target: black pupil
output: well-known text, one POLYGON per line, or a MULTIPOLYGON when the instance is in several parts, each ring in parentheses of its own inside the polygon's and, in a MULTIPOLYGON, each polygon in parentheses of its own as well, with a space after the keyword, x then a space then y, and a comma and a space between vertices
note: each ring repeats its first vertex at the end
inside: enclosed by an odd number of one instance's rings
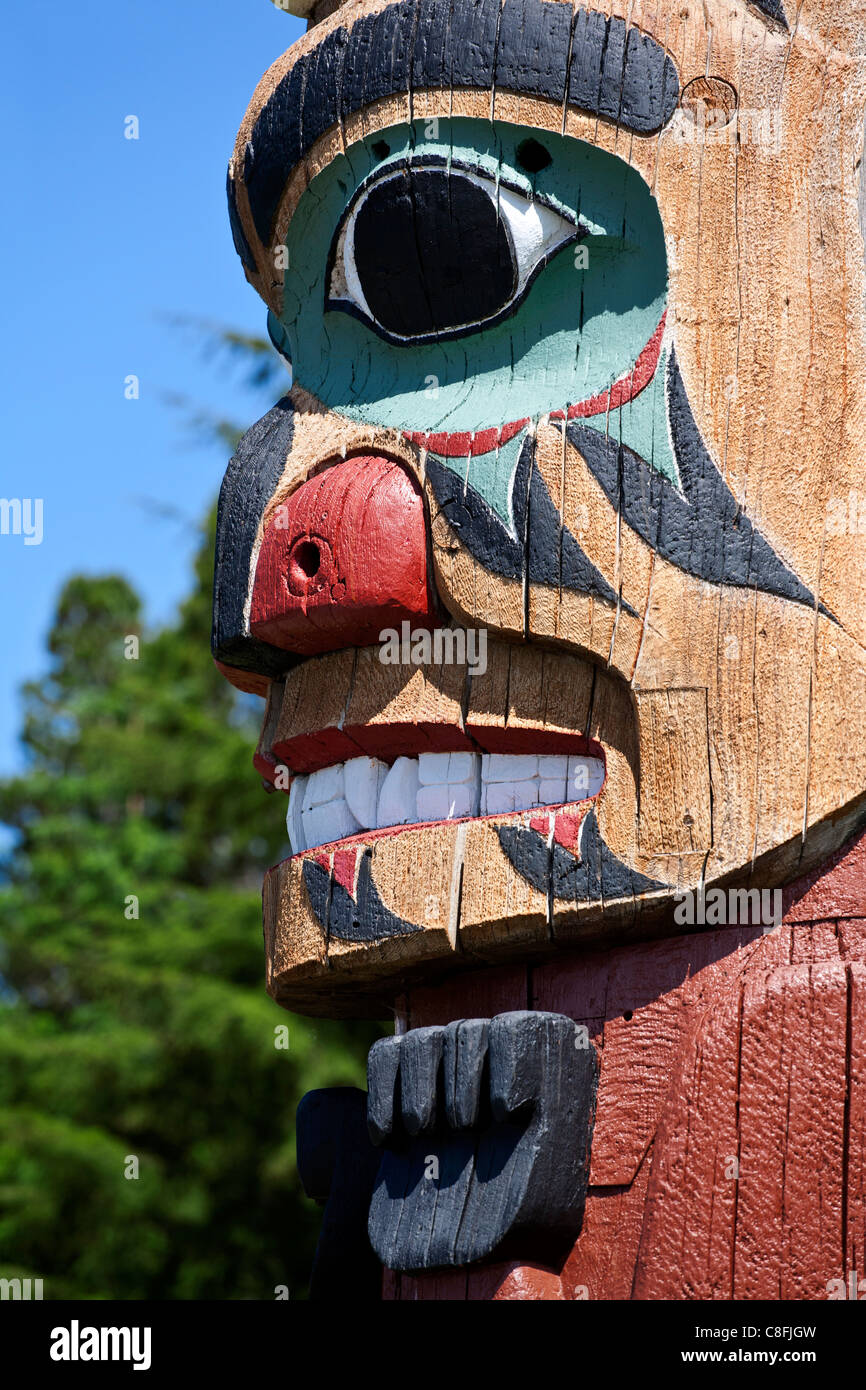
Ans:
POLYGON ((508 234, 493 196, 457 170, 408 168, 372 187, 359 210, 355 221, 354 246, 356 268, 371 314, 386 331, 400 338, 430 335, 490 319, 507 306, 517 288, 517 270, 508 234))

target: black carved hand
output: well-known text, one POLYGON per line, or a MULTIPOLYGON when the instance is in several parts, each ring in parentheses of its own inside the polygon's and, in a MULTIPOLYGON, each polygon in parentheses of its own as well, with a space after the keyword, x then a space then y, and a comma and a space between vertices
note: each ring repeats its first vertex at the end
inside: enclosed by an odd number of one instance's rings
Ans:
POLYGON ((554 1013, 522 1011, 424 1028, 375 1043, 368 1058, 368 1127, 372 1141, 384 1149, 370 1208, 369 1238, 385 1266, 400 1271, 464 1265, 493 1255, 551 1262, 567 1252, 579 1232, 584 1204, 598 1073, 597 1054, 571 1019, 554 1013))

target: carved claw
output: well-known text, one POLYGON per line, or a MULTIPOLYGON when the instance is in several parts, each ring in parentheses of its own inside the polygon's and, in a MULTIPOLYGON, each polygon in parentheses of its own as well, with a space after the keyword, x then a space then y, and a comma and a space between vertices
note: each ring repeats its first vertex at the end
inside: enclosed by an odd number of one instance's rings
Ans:
POLYGON ((372 1046, 368 1061, 368 1129, 373 1143, 384 1148, 370 1209, 368 1229, 372 1246, 385 1266, 400 1271, 464 1265, 492 1256, 553 1262, 571 1248, 580 1228, 584 1205, 598 1076, 597 1055, 570 1019, 553 1013, 520 1011, 410 1031, 402 1037, 383 1039, 372 1046))

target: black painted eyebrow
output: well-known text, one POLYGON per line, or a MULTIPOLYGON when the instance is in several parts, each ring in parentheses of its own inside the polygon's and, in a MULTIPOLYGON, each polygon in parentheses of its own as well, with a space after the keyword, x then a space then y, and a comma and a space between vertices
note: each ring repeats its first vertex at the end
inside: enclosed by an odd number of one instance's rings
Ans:
MULTIPOLYGON (((418 8, 413 0, 404 0, 361 18, 348 30, 342 26, 330 32, 317 47, 301 57, 277 86, 258 115, 239 173, 247 187, 254 224, 260 240, 267 246, 279 202, 292 170, 319 136, 342 119, 381 98, 418 88, 501 89, 543 97, 607 118, 638 134, 654 134, 669 121, 679 101, 680 83, 675 65, 658 42, 620 19, 546 0, 483 0, 452 9, 452 0, 433 0, 418 8)), ((229 179, 229 202, 236 247, 246 265, 255 266, 237 215, 234 187, 229 179)))

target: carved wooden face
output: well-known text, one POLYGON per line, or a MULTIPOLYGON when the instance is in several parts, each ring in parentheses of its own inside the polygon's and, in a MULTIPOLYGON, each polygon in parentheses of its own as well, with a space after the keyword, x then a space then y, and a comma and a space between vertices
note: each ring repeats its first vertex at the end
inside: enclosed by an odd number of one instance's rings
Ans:
POLYGON ((346 4, 287 52, 262 79, 238 137, 228 183, 234 235, 248 278, 268 304, 270 336, 294 367, 292 394, 247 434, 225 478, 219 526, 213 650, 232 680, 270 695, 256 766, 289 792, 293 855, 267 876, 264 913, 272 992, 291 1007, 325 1014, 375 1009, 410 979, 648 930, 674 932, 674 895, 704 883, 775 887, 834 849, 861 818, 866 778, 866 537, 863 241, 857 206, 866 86, 860 0, 806 0, 788 29, 785 0, 571 4, 559 0, 367 1, 346 4))

